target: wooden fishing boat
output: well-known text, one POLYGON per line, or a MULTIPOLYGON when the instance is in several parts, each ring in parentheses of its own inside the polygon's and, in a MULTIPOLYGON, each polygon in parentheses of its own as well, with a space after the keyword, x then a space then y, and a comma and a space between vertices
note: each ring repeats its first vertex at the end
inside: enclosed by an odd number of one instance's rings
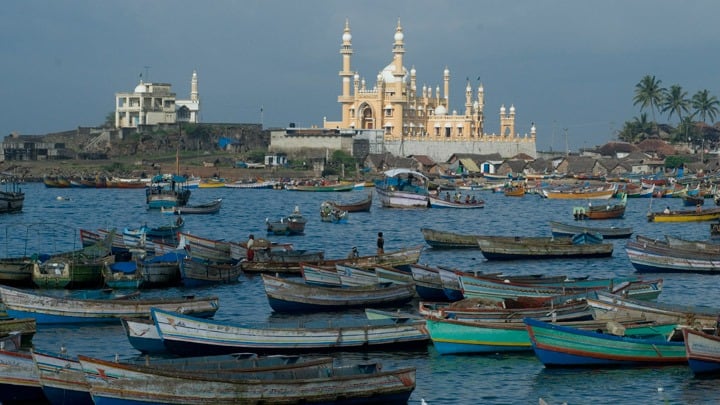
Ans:
POLYGON ((707 307, 701 307, 666 304, 655 302, 637 300, 620 295, 602 291, 595 291, 594 296, 586 298, 588 303, 593 309, 596 319, 605 320, 618 316, 640 317, 661 323, 674 323, 700 329, 715 328, 718 314, 720 309, 707 307))
POLYGON ((149 317, 151 308, 164 308, 168 310, 181 312, 198 316, 213 316, 219 307, 218 299, 214 297, 200 297, 133 299, 85 299, 65 298, 12 288, 0 285, 0 296, 6 308, 8 315, 15 318, 34 317, 38 324, 119 322, 121 317, 149 317))
POLYGON ((412 277, 417 294, 421 299, 435 301, 447 301, 460 299, 462 296, 458 297, 453 293, 460 290, 459 281, 457 288, 454 288, 452 292, 446 292, 440 273, 440 269, 433 267, 417 264, 410 265, 412 277))
POLYGON ((37 404, 46 403, 47 399, 45 397, 40 384, 37 370, 32 359, 31 353, 27 351, 22 351, 0 350, 0 402, 5 403, 26 403, 37 404))
POLYGON ((657 212, 651 212, 647 214, 648 220, 650 222, 680 222, 703 221, 711 221, 720 219, 720 208, 708 208, 710 209, 698 210, 682 210, 666 212, 665 211, 657 212))
POLYGON ((190 205, 167 207, 162 207, 162 213, 166 214, 179 215, 202 214, 215 214, 219 212, 221 208, 222 204, 222 198, 218 198, 206 203, 194 205, 190 205))
POLYGON ((704 205, 704 201, 705 199, 703 195, 692 195, 686 194, 681 196, 682 202, 683 200, 683 205, 686 206, 695 207, 699 205, 704 205))
POLYGON ((415 368, 381 370, 380 364, 369 364, 350 366, 328 366, 326 370, 308 369, 268 371, 247 376, 242 373, 230 372, 214 376, 198 374, 192 372, 118 363, 78 356, 86 377, 91 387, 91 394, 95 404, 120 403, 140 403, 149 402, 157 404, 226 403, 365 403, 402 404, 406 403, 415 387, 415 368), (109 374, 116 378, 103 378, 109 374))
MULTIPOLYGON (((265 261, 244 261, 240 263, 242 270, 247 273, 283 273, 300 275, 302 271, 301 263, 323 266, 334 266, 338 263, 348 262, 357 267, 368 268, 378 265, 400 267, 415 263, 419 260, 423 248, 422 244, 405 248, 394 251, 387 252, 381 255, 376 255, 360 256, 352 258, 330 259, 326 259, 322 257, 318 260, 312 260, 308 258, 302 262, 293 260, 275 260, 278 258, 271 255, 271 260, 265 261)), ((292 259, 292 255, 288 255, 288 259, 292 259)))
POLYGON ((292 214, 281 218, 275 221, 270 221, 267 217, 265 221, 268 234, 283 235, 300 235, 304 234, 305 225, 307 220, 301 213, 298 206, 296 206, 292 214))
POLYGON ((600 205, 589 203, 588 207, 573 207, 573 217, 577 220, 590 220, 613 219, 622 218, 624 215, 626 207, 627 198, 624 194, 620 203, 600 205))
MULTIPOLYGON (((427 319, 427 327, 435 348, 440 354, 477 353, 489 353, 529 351, 533 349, 528 331, 524 322, 489 322, 473 320, 474 321, 451 319, 432 319, 427 319)), ((659 325, 647 322, 635 323, 626 320, 624 328, 627 335, 641 336, 663 332, 669 334, 674 330, 675 324, 659 325)), ((533 321, 576 328, 584 330, 600 330, 607 334, 610 329, 607 321, 600 322, 591 320, 568 322, 548 322, 532 319, 533 321)))
MULTIPOLYGON (((122 231, 123 236, 128 236, 132 237, 131 242, 141 238, 171 242, 177 242, 177 232, 181 231, 184 226, 184 219, 179 216, 172 224, 150 227, 146 225, 134 229, 126 228, 122 231)), ((128 240, 124 239, 128 245, 128 240)))
POLYGON ((206 179, 201 179, 199 183, 198 184, 198 188, 223 188, 227 185, 225 179, 217 178, 204 178, 206 179))
POLYGON ((149 209, 159 209, 163 207, 185 206, 190 198, 191 192, 187 187, 187 178, 178 175, 166 176, 158 175, 152 178, 151 182, 146 188, 146 202, 149 209))
MULTIPOLYGON (((332 359, 328 357, 323 357, 316 359, 305 358, 298 356, 276 356, 260 357, 251 353, 237 353, 229 355, 191 357, 179 359, 155 359, 145 358, 134 360, 124 360, 125 364, 136 365, 154 369, 192 373, 198 375, 216 376, 225 373, 241 374, 250 379, 259 373, 282 370, 286 372, 313 369, 318 370, 332 366, 332 359)), ((32 357, 38 371, 38 379, 46 396, 51 403, 70 404, 92 404, 93 400, 90 394, 90 387, 79 359, 63 353, 58 354, 33 350, 32 357)), ((100 376, 95 369, 91 374, 92 379, 100 376)), ((118 375, 109 374, 114 377, 118 375)))
POLYGON ((281 325, 242 325, 219 321, 200 319, 171 312, 153 309, 153 320, 166 347, 170 352, 178 354, 203 353, 255 352, 257 353, 343 351, 358 349, 366 350, 398 347, 407 348, 414 347, 425 348, 430 340, 422 320, 412 320, 398 321, 394 320, 338 319, 331 321, 306 321, 281 325))
MULTIPOLYGON (((618 336, 611 333, 602 333, 533 320, 528 318, 525 322, 536 356, 546 367, 559 366, 565 367, 574 366, 607 366, 611 365, 622 366, 677 364, 687 363, 685 347, 684 342, 668 341, 668 334, 652 332, 645 336, 618 336)), ((625 332, 621 330, 616 332, 625 332)))
POLYGON ((321 202, 320 211, 321 222, 340 223, 347 223, 348 219, 348 212, 337 208, 331 203, 327 201, 321 202))
POLYGON ((190 288, 209 285, 239 283, 239 277, 242 272, 241 268, 239 264, 228 264, 230 263, 218 264, 212 263, 205 260, 191 257, 187 257, 180 262, 180 271, 182 282, 184 286, 190 288))
POLYGON ((16 332, 20 334, 21 339, 20 343, 20 347, 32 347, 32 340, 37 330, 35 318, 9 318, 0 320, 0 336, 8 336, 11 334, 16 332))
POLYGON ((329 201, 335 208, 342 211, 351 212, 369 212, 371 208, 373 199, 373 194, 370 190, 362 199, 355 201, 329 201))
POLYGON ((520 185, 514 185, 506 187, 503 190, 504 195, 510 197, 522 197, 524 196, 526 192, 525 188, 523 184, 518 184, 520 185))
POLYGON ((14 213, 22 211, 25 197, 25 193, 23 192, 17 179, 13 176, 0 173, 0 181, 3 185, 3 189, 0 189, 0 214, 7 213, 14 213))
POLYGON ((467 248, 478 249, 477 239, 479 235, 462 234, 446 231, 437 230, 428 228, 420 228, 426 243, 433 248, 440 249, 469 249, 467 248))
POLYGON ((629 238, 633 232, 633 228, 629 227, 594 227, 581 225, 569 224, 554 221, 550 221, 550 225, 553 236, 570 237, 579 233, 587 232, 594 233, 598 233, 602 235, 604 239, 629 238))
POLYGON ((384 177, 382 181, 376 185, 376 191, 382 206, 389 208, 426 208, 429 206, 428 191, 429 179, 421 173, 410 169, 399 168, 390 170, 384 172, 384 177))
POLYGON ((444 208, 467 209, 473 209, 484 208, 485 200, 471 200, 467 202, 459 201, 455 201, 441 198, 431 195, 428 196, 430 208, 444 208))
POLYGON ((682 328, 683 337, 683 341, 685 345, 687 360, 691 369, 695 375, 706 375, 717 374, 720 370, 720 336, 706 333, 705 332, 689 328, 682 328))
POLYGON ((358 287, 337 288, 314 286, 299 282, 262 274, 265 291, 270 305, 274 311, 295 313, 300 312, 343 310, 350 308, 381 307, 401 305, 411 300, 414 296, 414 285, 382 284, 358 287))
POLYGON ((718 257, 719 251, 717 247, 711 246, 702 247, 697 245, 693 245, 691 241, 685 241, 674 238, 676 246, 673 246, 666 241, 660 241, 638 236, 638 240, 628 242, 625 248, 627 255, 637 272, 650 272, 654 273, 665 272, 678 272, 712 274, 720 273, 720 261, 718 257))
POLYGON ((336 182, 332 183, 325 181, 318 181, 311 184, 288 184, 284 187, 288 190, 293 191, 318 192, 346 192, 354 190, 355 185, 354 183, 336 182))
POLYGON ((94 287, 102 285, 103 280, 102 273, 105 262, 103 257, 94 257, 79 251, 54 256, 41 263, 35 263, 33 267, 32 280, 35 285, 41 288, 51 289, 66 288, 94 287))
POLYGON ((134 261, 116 262, 113 255, 106 260, 104 262, 102 273, 105 286, 115 289, 139 289, 144 281, 144 277, 136 262, 134 261))
POLYGON ((531 318, 551 322, 585 321, 593 319, 593 311, 582 296, 558 296, 545 299, 527 299, 523 297, 516 299, 505 299, 501 301, 496 301, 474 298, 467 298, 453 303, 420 301, 418 305, 418 312, 427 318, 440 319, 450 319, 477 322, 522 323, 524 318, 531 318))
POLYGON ((280 183, 278 181, 257 179, 252 181, 238 181, 230 183, 225 183, 225 188, 244 189, 271 189, 280 183))
POLYGON ((516 237, 512 240, 505 237, 498 238, 488 237, 478 237, 477 241, 480 249, 487 260, 545 259, 556 258, 589 258, 608 257, 612 255, 614 245, 610 243, 576 243, 566 240, 547 240, 547 238, 527 237, 516 237))
POLYGON ((179 266, 185 255, 181 253, 173 252, 158 254, 135 261, 143 278, 143 286, 148 287, 160 287, 176 285, 180 283, 180 271, 179 266))
POLYGON ((32 274, 35 262, 32 257, 14 257, 10 258, 0 258, 0 284, 23 286, 32 284, 32 274))
POLYGON ((216 240, 203 237, 184 232, 179 232, 179 246, 182 246, 188 255, 200 259, 204 259, 216 263, 230 263, 234 261, 231 252, 231 246, 229 242, 222 240, 216 240))
POLYGON ((130 344, 137 350, 144 354, 166 353, 166 349, 162 339, 157 329, 153 320, 149 318, 121 318, 121 323, 130 344))
POLYGON ((593 188, 581 188, 583 189, 576 188, 565 190, 554 190, 542 189, 542 195, 549 199, 602 199, 606 200, 611 198, 616 192, 618 188, 614 185, 609 185, 593 188))
POLYGON ((491 301, 502 302, 508 298, 517 300, 523 298, 533 298, 548 299, 557 296, 585 294, 591 291, 604 288, 600 286, 586 287, 581 286, 576 288, 552 285, 525 283, 519 283, 499 278, 475 276, 467 274, 459 275, 461 287, 465 298, 479 298, 491 301))

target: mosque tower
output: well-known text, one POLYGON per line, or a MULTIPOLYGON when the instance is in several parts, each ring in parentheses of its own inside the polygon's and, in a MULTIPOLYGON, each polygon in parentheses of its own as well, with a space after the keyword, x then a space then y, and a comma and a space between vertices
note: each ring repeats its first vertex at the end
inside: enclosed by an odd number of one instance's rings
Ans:
POLYGON ((198 79, 196 70, 193 70, 191 82, 191 87, 190 100, 195 103, 199 102, 198 83, 198 79))
POLYGON ((342 94, 338 97, 338 101, 341 105, 343 122, 347 122, 354 117, 350 117, 350 110, 353 104, 353 98, 350 93, 351 85, 351 80, 355 77, 355 86, 357 91, 359 77, 351 70, 351 57, 353 53, 351 40, 352 40, 348 19, 346 19, 345 27, 342 37, 342 45, 339 53, 342 55, 342 71, 338 72, 342 80, 342 94))

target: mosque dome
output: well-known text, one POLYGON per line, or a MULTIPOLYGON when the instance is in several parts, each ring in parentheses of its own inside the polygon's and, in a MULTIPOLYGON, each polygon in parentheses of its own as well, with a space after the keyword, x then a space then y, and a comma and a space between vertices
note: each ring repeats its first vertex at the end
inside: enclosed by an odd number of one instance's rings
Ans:
POLYGON ((342 40, 345 41, 351 41, 352 37, 352 36, 350 32, 345 32, 342 36, 342 40))
POLYGON ((394 35, 394 40, 397 41, 402 41, 404 39, 404 35, 401 31, 397 31, 394 35))
MULTIPOLYGON (((382 70, 380 74, 382 76, 384 83, 393 83, 398 82, 398 79, 394 76, 395 70, 395 66, 392 62, 382 70)), ((402 67, 403 75, 399 81, 404 83, 407 81, 408 72, 406 68, 402 67)))
POLYGON ((439 116, 446 115, 447 113, 447 109, 442 105, 438 105, 435 109, 434 115, 439 116))
POLYGON ((510 110, 509 108, 510 113, 514 113, 515 112, 515 108, 514 105, 511 105, 510 110))
POLYGON ((135 87, 134 93, 143 93, 147 92, 147 86, 142 83, 142 80, 139 85, 135 87))

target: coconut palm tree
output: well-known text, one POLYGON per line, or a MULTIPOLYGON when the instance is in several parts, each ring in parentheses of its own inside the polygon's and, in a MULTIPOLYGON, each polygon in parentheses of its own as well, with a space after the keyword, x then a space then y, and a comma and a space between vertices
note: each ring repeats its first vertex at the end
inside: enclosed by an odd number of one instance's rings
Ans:
POLYGON ((710 96, 708 90, 702 90, 694 94, 691 101, 692 107, 695 111, 695 114, 699 116, 703 123, 705 123, 707 118, 714 122, 716 116, 719 112, 720 102, 715 96, 710 96))
POLYGON ((663 100, 664 90, 661 86, 662 81, 658 79, 654 76, 646 75, 641 80, 635 87, 635 94, 633 98, 633 105, 640 105, 642 111, 649 107, 651 111, 655 127, 657 127, 655 113, 655 108, 661 104, 663 100))
POLYGON ((625 122, 623 128, 618 135, 619 139, 630 143, 639 142, 649 137, 653 128, 653 124, 648 121, 646 113, 641 113, 639 117, 634 117, 632 121, 625 122))
POLYGON ((690 102, 687 96, 687 92, 683 90, 680 85, 675 84, 670 87, 670 89, 665 92, 665 95, 661 104, 662 112, 667 112, 669 121, 674 114, 678 117, 679 121, 683 121, 683 114, 689 111, 690 102))

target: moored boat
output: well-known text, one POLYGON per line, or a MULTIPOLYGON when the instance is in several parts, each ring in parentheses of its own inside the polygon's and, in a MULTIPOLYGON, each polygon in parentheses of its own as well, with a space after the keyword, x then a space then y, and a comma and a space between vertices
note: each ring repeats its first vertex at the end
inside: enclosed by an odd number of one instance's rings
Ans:
POLYGON ((358 287, 339 288, 312 286, 301 282, 284 279, 263 274, 262 276, 267 297, 272 309, 277 312, 288 312, 292 313, 305 312, 342 310, 353 308, 399 306, 411 300, 414 296, 414 285, 381 284, 358 287))
POLYGON ((458 233, 427 228, 421 228, 421 229, 425 242, 432 247, 438 249, 450 249, 463 248, 478 249, 477 238, 480 235, 462 234, 458 233))
POLYGON ((175 311, 180 311, 197 316, 212 316, 219 308, 218 299, 214 297, 153 298, 147 299, 86 299, 64 298, 4 286, 0 286, 0 296, 6 308, 7 314, 14 318, 35 317, 37 324, 82 323, 119 323, 119 319, 123 317, 149 317, 151 308, 164 308, 175 311))
POLYGON ((300 324, 294 323, 279 325, 243 325, 212 320, 202 319, 161 310, 153 310, 153 320, 167 349, 175 354, 206 353, 254 352, 261 353, 337 351, 357 349, 402 347, 407 348, 413 346, 424 348, 430 340, 422 320, 409 319, 401 321, 392 320, 340 319, 329 322, 323 321, 315 322, 305 321, 300 324))
POLYGON ((505 237, 496 238, 488 237, 478 237, 477 239, 480 249, 487 260, 545 259, 558 258, 594 258, 611 256, 614 248, 613 243, 576 243, 571 240, 547 240, 547 238, 519 237, 512 239, 505 237))
POLYGON ((376 184, 376 190, 380 201, 383 207, 392 208, 427 208, 429 205, 428 190, 429 180, 426 176, 419 172, 408 169, 399 168, 390 170, 384 172, 384 178, 380 183, 376 184))
POLYGON ((570 237, 579 233, 588 232, 601 234, 604 239, 629 238, 632 234, 634 230, 630 227, 594 227, 581 225, 569 224, 554 221, 550 221, 550 225, 553 236, 570 237))
POLYGON ((342 211, 351 212, 369 212, 371 208, 373 199, 373 194, 371 190, 361 199, 353 201, 341 201, 335 200, 329 201, 335 208, 342 211))
POLYGON ((206 203, 194 205, 190 205, 167 207, 161 207, 162 213, 176 215, 201 214, 215 214, 219 212, 221 208, 222 204, 222 198, 218 198, 206 203))
POLYGON ((346 403, 361 404, 367 402, 389 404, 406 404, 415 386, 415 368, 381 370, 380 364, 363 364, 351 366, 330 366, 323 370, 314 369, 280 370, 254 374, 249 377, 230 372, 213 376, 183 371, 116 363, 82 356, 78 357, 90 386, 93 400, 96 404, 123 403, 184 404, 213 403, 346 403), (102 378, 106 375, 111 375, 116 378, 102 378))
POLYGON ((454 200, 447 198, 442 198, 432 195, 427 196, 429 200, 429 204, 431 208, 444 208, 467 209, 473 209, 484 208, 485 201, 481 199, 479 200, 474 198, 474 196, 466 201, 462 200, 454 200))
POLYGON ((720 220, 720 208, 708 208, 710 209, 682 210, 673 211, 669 210, 657 212, 648 212, 647 217, 649 222, 682 222, 705 221, 720 220))
POLYGON ((22 211, 25 197, 25 193, 23 192, 18 180, 13 176, 0 173, 0 181, 3 187, 0 191, 0 214, 5 213, 14 213, 22 211))
POLYGON ((720 373, 720 336, 711 334, 690 328, 683 328, 683 341, 685 345, 687 359, 690 367, 695 375, 708 375, 720 373))
MULTIPOLYGON (((609 333, 602 333, 549 323, 527 318, 525 322, 536 356, 546 367, 559 366, 563 367, 578 366, 628 366, 674 364, 682 364, 687 362, 684 342, 668 341, 668 335, 654 331, 645 336, 631 337, 609 333)), ((625 331, 621 329, 615 332, 619 334, 625 331)))

